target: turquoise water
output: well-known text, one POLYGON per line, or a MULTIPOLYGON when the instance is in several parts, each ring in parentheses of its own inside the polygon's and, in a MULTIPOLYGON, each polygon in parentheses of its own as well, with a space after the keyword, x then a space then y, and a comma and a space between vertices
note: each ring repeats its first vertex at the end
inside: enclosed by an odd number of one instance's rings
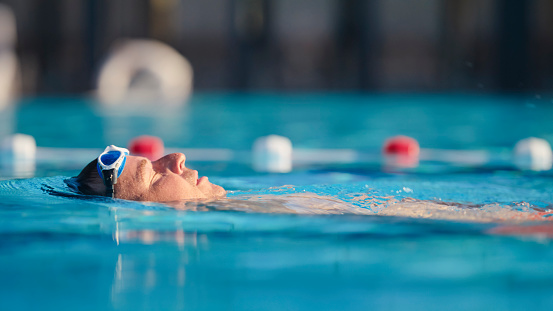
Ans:
MULTIPOLYGON (((546 216, 530 217, 551 207, 553 182, 550 173, 521 173, 508 166, 476 167, 459 166, 422 162, 418 168, 394 173, 386 172, 374 164, 324 165, 301 167, 288 174, 255 174, 244 161, 219 163, 199 162, 189 164, 229 190, 228 200, 213 202, 184 202, 176 208, 160 204, 71 197, 62 180, 77 173, 80 168, 47 161, 37 163, 34 179, 13 179, 5 174, 0 182, 0 299, 5 310, 152 310, 446 310, 550 310, 553 306, 553 246, 550 239, 552 231, 546 216), (432 215, 434 206, 417 205, 424 217, 383 216, 389 202, 408 198, 437 202, 456 202, 445 210, 455 219, 444 220, 432 215), (319 204, 333 200, 345 210, 343 215, 313 215, 282 213, 282 208, 293 208, 299 204, 319 204), (516 215, 521 223, 468 221, 463 215, 482 212, 493 216, 516 215), (350 212, 357 210, 367 213, 360 216, 350 212)), ((417 138, 423 147, 491 150, 506 153, 518 139, 531 135, 551 139, 553 129, 546 117, 552 108, 543 100, 521 98, 432 96, 291 95, 287 96, 206 94, 195 97, 190 107, 172 115, 123 117, 96 110, 90 101, 79 99, 33 99, 24 101, 15 113, 17 131, 35 136, 39 146, 100 148, 109 142, 123 145, 136 134, 160 135, 169 147, 248 149, 256 137, 268 134, 287 135, 297 147, 377 150, 388 135, 406 134, 417 138)))
POLYGON ((44 147, 56 147, 87 148, 112 144, 126 145, 131 138, 141 134, 149 134, 163 137, 167 146, 178 147, 248 149, 257 137, 272 134, 282 135, 290 138, 296 148, 328 148, 379 149, 386 138, 400 134, 412 136, 417 139, 423 148, 464 149, 495 148, 511 148, 518 139, 534 136, 553 141, 553 124, 549 121, 553 111, 552 98, 479 96, 475 95, 372 95, 338 94, 275 95, 255 94, 199 94, 192 98, 191 103, 185 108, 155 117, 155 111, 142 114, 127 110, 107 113, 97 109, 94 101, 76 98, 47 98, 23 100, 16 114, 16 131, 35 136, 38 145, 44 147))

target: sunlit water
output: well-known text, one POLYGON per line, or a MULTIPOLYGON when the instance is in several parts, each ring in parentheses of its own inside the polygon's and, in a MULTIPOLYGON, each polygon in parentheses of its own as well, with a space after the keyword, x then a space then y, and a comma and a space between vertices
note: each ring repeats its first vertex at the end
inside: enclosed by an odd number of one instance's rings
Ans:
MULTIPOLYGON (((230 191, 226 200, 206 202, 174 202, 168 205, 95 198, 70 197, 61 177, 4 181, 0 183, 1 276, 0 297, 7 309, 132 309, 251 310, 304 309, 323 310, 376 308, 385 310, 408 309, 441 309, 447 304, 449 309, 487 309, 491 305, 504 309, 547 308, 553 304, 550 292, 553 288, 553 250, 549 238, 553 232, 543 211, 547 209, 553 182, 544 177, 509 175, 451 176, 430 181, 416 176, 405 177, 389 176, 350 176, 352 182, 321 185, 301 185, 306 175, 332 181, 337 177, 323 172, 290 174, 300 185, 230 191), (451 204, 439 204, 440 199, 451 204)), ((283 176, 243 177, 242 186, 255 188, 283 176)), ((229 189, 242 179, 234 177, 214 179, 229 189)))
MULTIPOLYGON (((230 191, 226 199, 214 201, 147 203, 77 196, 69 191, 62 180, 77 173, 78 167, 69 167, 58 161, 53 164, 37 163, 36 178, 0 180, 0 310, 423 310, 551 310, 553 306, 553 228, 550 224, 553 183, 550 173, 522 173, 507 167, 471 168, 422 163, 418 169, 386 174, 377 166, 338 166, 298 168, 289 174, 256 174, 243 163, 189 163, 230 191)), ((362 111, 340 120, 340 109, 334 111, 311 109, 301 96, 297 108, 309 112, 308 127, 318 131, 301 131, 305 124, 280 101, 281 116, 270 122, 276 108, 261 109, 250 99, 243 115, 238 114, 236 101, 205 103, 209 107, 193 106, 175 134, 146 120, 143 124, 158 130, 157 134, 178 147, 223 147, 244 150, 258 134, 289 133, 296 145, 307 147, 373 148, 388 134, 414 130, 428 146, 508 148, 519 128, 524 136, 553 133, 543 111, 525 110, 524 102, 499 103, 487 98, 462 116, 478 124, 467 133, 476 137, 465 145, 462 134, 464 121, 450 116, 465 109, 437 107, 439 100, 432 96, 420 115, 426 120, 389 124, 384 122, 398 107, 417 112, 408 99, 372 109, 359 106, 364 101, 345 97, 343 106, 362 111), (536 122, 529 125, 502 125, 525 113, 536 122), (241 122, 247 124, 228 139, 220 136, 241 122), (502 111, 499 107, 512 107, 511 111, 485 122, 486 116, 502 111), (202 115, 213 110, 216 122, 202 115), (432 127, 444 129, 433 136, 432 127), (495 127, 506 130, 487 133, 495 127)), ((114 127, 113 118, 91 114, 89 110, 60 101, 61 109, 51 111, 34 102, 18 110, 18 131, 33 134, 42 147, 100 147, 113 136, 122 146, 136 128, 114 127), (48 114, 59 126, 40 130, 40 124, 50 124, 40 114, 48 114), (73 131, 63 132, 66 122, 73 124, 73 131)))

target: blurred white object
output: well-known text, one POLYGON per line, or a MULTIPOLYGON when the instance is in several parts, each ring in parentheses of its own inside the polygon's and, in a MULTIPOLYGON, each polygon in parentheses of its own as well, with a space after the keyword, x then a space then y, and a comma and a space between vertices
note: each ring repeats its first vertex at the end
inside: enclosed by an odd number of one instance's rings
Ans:
POLYGON ((14 134, 3 139, 0 150, 3 158, 13 161, 34 161, 36 157, 36 142, 33 136, 22 134, 14 134))
POLYGON ((17 86, 18 70, 17 57, 13 51, 6 51, 0 50, 0 112, 11 103, 15 99, 16 95, 17 86))
POLYGON ((0 150, 0 162, 3 169, 8 172, 11 176, 19 178, 26 177, 32 177, 34 174, 36 166, 35 162, 36 154, 36 141, 32 136, 23 134, 15 134, 6 137, 1 141, 0 150))
POLYGON ((116 44, 100 71, 97 82, 97 94, 100 101, 105 105, 112 106, 123 104, 137 104, 154 106, 178 106, 184 104, 192 92, 193 72, 190 63, 180 54, 176 50, 165 44, 154 40, 123 40, 116 44))
POLYGON ((16 42, 16 28, 15 17, 11 9, 7 5, 0 4, 0 112, 11 103, 15 98, 18 85, 18 66, 17 57, 14 51, 14 47, 16 42))
POLYGON ((519 169, 524 170, 542 171, 551 169, 552 167, 553 153, 550 145, 546 140, 538 138, 530 137, 519 141, 515 146, 513 152, 513 162, 519 169))
POLYGON ((276 135, 268 135, 270 136, 261 137, 256 140, 253 145, 253 169, 260 172, 274 172, 283 173, 290 172, 292 168, 292 144, 289 138, 276 135))

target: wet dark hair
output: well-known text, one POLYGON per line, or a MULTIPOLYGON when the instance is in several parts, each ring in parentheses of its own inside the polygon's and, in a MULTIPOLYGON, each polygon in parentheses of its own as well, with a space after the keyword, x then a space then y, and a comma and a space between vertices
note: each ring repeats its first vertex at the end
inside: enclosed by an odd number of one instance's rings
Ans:
POLYGON ((81 194, 89 195, 104 196, 106 191, 106 188, 103 182, 98 173, 97 168, 97 159, 95 159, 85 166, 78 176, 69 179, 65 181, 68 186, 73 190, 81 194))

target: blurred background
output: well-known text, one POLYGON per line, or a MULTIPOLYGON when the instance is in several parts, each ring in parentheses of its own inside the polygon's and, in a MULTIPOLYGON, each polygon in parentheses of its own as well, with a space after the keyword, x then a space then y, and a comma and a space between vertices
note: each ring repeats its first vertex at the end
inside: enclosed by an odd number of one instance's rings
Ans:
MULTIPOLYGON (((329 161, 378 162, 385 140, 396 135, 410 135, 424 148, 487 151, 486 156, 476 162, 509 167, 511 147, 519 140, 529 137, 541 138, 545 157, 550 161, 553 126, 549 118, 553 111, 553 1, 540 0, 168 0, 0 0, 0 157, 20 159, 17 150, 29 150, 29 154, 47 157, 45 150, 35 151, 35 146, 51 148, 99 148, 111 144, 126 146, 138 135, 155 135, 172 148, 212 148, 188 159, 248 163, 248 157, 227 151, 250 150, 257 138, 275 134, 289 138, 294 148, 319 149, 337 148, 371 152, 370 161, 359 154, 346 160, 328 155, 329 161), (31 148, 20 148, 14 133, 25 134, 31 148)), ((310 162, 318 158, 308 153, 310 162)), ((443 160, 443 154, 431 159, 443 160)), ((93 149, 87 159, 97 154, 93 149)))
POLYGON ((550 90, 553 84, 553 1, 543 0, 301 0, 0 0, 13 10, 17 26, 17 41, 15 49, 20 65, 22 95, 78 94, 92 90, 100 67, 113 43, 119 38, 151 38, 166 43, 188 58, 194 71, 194 90, 263 90, 326 91, 361 90, 393 92, 432 91, 495 92, 534 92, 550 90))

